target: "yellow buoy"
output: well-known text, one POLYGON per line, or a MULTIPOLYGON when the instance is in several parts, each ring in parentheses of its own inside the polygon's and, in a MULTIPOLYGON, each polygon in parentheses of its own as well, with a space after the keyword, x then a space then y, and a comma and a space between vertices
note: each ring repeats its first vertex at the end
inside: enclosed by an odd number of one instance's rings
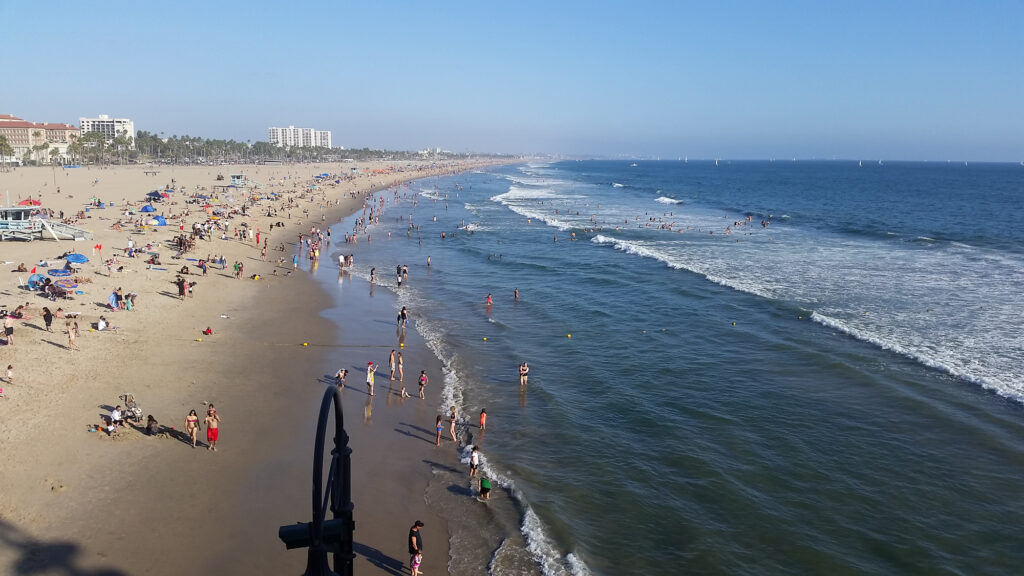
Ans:
POLYGON ((567 338, 571 338, 572 336, 571 334, 567 334, 567 338))
POLYGON ((306 346, 308 346, 308 344, 309 343, 305 342, 301 345, 305 347, 306 346))
POLYGON ((734 326, 737 324, 734 322, 732 322, 732 326, 734 326))
POLYGON ((202 338, 196 338, 197 343, 198 342, 202 342, 202 338))
POLYGON ((485 337, 483 337, 483 341, 487 341, 487 338, 485 337))

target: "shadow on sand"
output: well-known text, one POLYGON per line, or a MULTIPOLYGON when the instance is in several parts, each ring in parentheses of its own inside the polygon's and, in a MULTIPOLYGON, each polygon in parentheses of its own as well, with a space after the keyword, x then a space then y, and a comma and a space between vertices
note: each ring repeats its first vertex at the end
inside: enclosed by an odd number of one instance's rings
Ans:
POLYGON ((46 541, 34 538, 7 521, 0 519, 0 557, 5 564, 9 555, 12 559, 9 565, 0 564, 0 573, 16 575, 41 574, 55 574, 65 576, 127 576, 127 573, 111 568, 87 569, 77 565, 83 553, 81 546, 69 541, 46 541))
POLYGON ((363 557, 374 566, 388 574, 399 576, 405 574, 405 566, 404 562, 386 555, 379 550, 355 541, 353 544, 353 550, 357 555, 357 557, 363 557))

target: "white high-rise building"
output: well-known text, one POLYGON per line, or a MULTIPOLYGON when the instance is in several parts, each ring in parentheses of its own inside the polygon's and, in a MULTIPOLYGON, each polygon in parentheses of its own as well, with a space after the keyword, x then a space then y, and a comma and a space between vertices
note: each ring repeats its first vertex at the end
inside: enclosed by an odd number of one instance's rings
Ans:
POLYGON ((96 118, 80 117, 80 132, 83 136, 89 132, 99 132, 103 134, 108 143, 119 135, 124 135, 130 137, 134 140, 136 135, 133 121, 125 118, 111 118, 107 115, 101 115, 96 118))
POLYGON ((269 143, 281 147, 286 146, 309 147, 331 147, 331 131, 320 131, 310 128, 298 128, 291 126, 286 128, 280 127, 271 127, 268 129, 269 143))

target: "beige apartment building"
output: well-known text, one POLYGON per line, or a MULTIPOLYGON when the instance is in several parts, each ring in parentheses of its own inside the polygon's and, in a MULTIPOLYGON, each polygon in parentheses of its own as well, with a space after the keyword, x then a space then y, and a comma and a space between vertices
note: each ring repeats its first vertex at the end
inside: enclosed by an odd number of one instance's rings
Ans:
POLYGON ((79 128, 68 124, 43 122, 39 123, 27 121, 9 114, 0 114, 0 135, 5 136, 14 153, 6 158, 7 162, 20 162, 28 153, 30 158, 42 163, 49 163, 51 159, 50 150, 57 149, 57 161, 64 162, 68 157, 68 145, 78 138, 80 133, 79 128), (33 150, 33 148, 47 142, 50 146, 44 150, 33 150))

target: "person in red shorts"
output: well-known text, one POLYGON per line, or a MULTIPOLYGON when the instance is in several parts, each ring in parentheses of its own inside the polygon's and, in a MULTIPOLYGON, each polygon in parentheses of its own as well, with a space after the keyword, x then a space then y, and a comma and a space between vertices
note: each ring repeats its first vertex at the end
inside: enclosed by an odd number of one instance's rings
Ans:
POLYGON ((211 403, 208 407, 208 413, 204 421, 207 429, 208 450, 216 451, 216 446, 219 435, 219 424, 221 419, 217 413, 217 411, 211 403))

